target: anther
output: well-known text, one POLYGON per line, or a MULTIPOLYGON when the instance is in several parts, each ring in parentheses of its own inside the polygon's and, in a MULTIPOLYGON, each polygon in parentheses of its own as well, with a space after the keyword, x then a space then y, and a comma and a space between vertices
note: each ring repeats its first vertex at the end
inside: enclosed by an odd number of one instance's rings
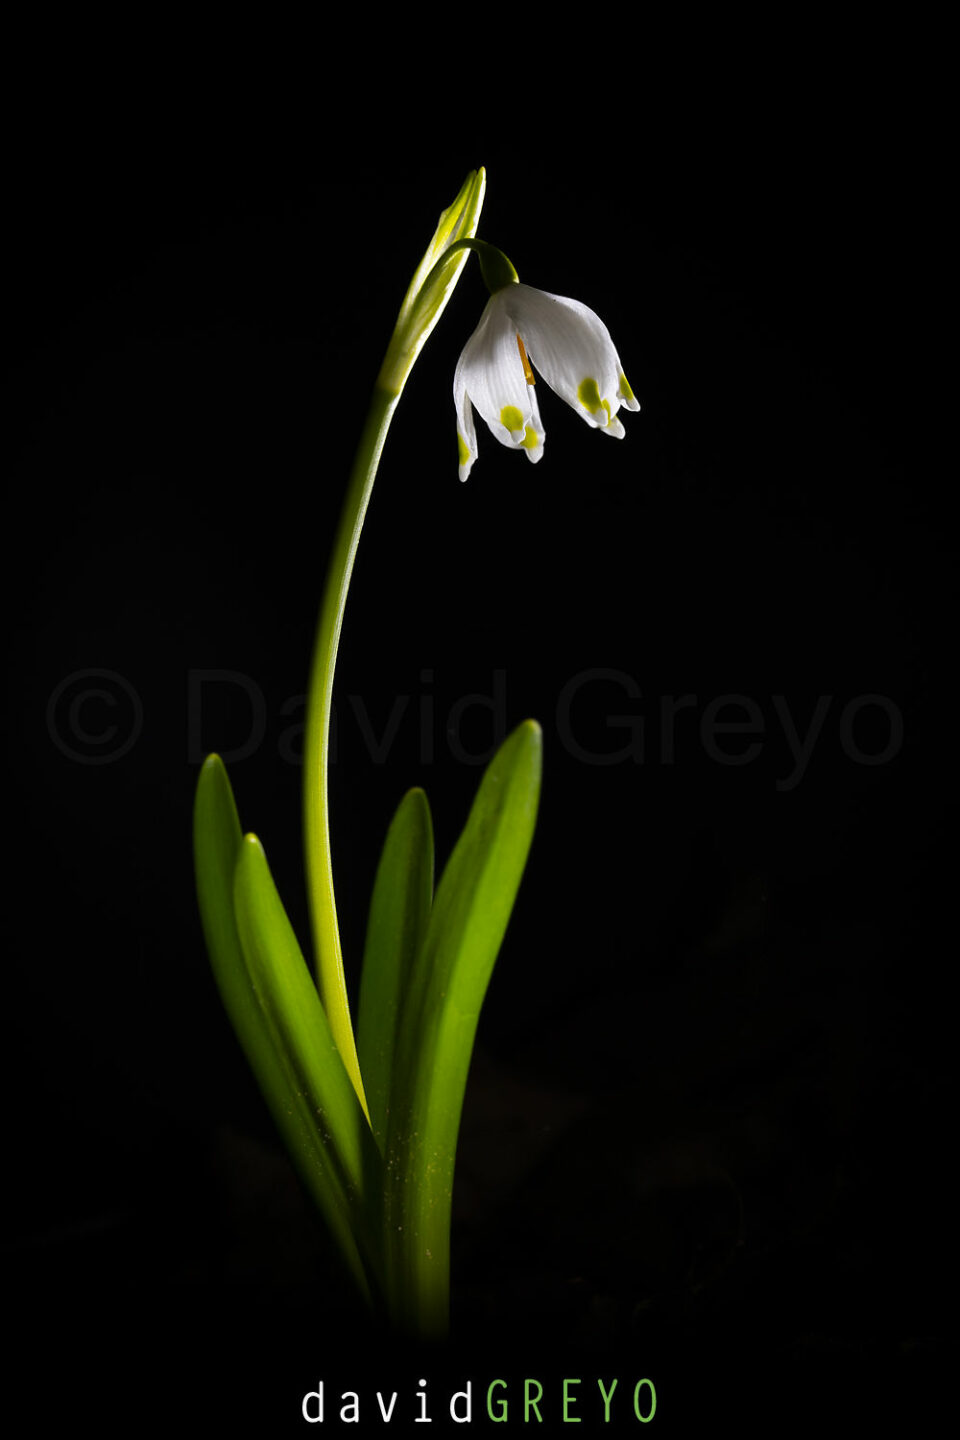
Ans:
POLYGON ((527 385, 535 385, 535 377, 521 337, 518 332, 517 337, 518 347, 527 385))

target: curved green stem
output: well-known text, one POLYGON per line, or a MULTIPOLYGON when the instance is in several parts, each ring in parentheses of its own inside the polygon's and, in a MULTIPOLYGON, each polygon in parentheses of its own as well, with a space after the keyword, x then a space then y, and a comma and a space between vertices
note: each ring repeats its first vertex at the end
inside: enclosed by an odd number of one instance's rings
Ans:
POLYGON ((470 250, 477 254, 482 277, 488 291, 492 294, 510 284, 518 283, 519 278, 516 270, 509 258, 498 248, 485 241, 472 237, 452 243, 446 254, 450 256, 461 250, 470 250))
POLYGON ((467 249, 479 246, 469 238, 477 226, 486 180, 482 169, 469 175, 452 206, 442 213, 436 232, 407 293, 378 378, 354 462, 325 584, 309 679, 304 744, 304 808, 306 875, 319 992, 335 1042, 369 1121, 347 996, 333 882, 328 796, 329 739, 335 667, 346 600, 361 532, 388 428, 410 370, 445 306, 465 262, 467 249))
POLYGON ((359 541, 383 446, 399 397, 378 386, 374 393, 353 466, 325 586, 312 660, 307 703, 304 749, 304 806, 307 885, 313 931, 319 991, 334 1039, 363 1106, 367 1111, 346 990, 333 880, 328 797, 329 740, 335 667, 347 595, 359 541))

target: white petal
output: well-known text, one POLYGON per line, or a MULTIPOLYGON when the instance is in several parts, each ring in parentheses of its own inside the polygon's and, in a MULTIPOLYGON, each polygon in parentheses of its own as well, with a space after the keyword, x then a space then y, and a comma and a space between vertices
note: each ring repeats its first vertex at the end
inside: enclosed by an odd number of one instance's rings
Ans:
POLYGON ((457 399, 457 422, 459 465, 459 477, 461 481, 466 481, 474 463, 478 456, 478 452, 472 406, 465 393, 457 399))
POLYGON ((466 478, 477 452, 471 405, 475 406, 495 437, 507 447, 525 449, 529 459, 535 463, 542 455, 544 433, 534 390, 526 381, 518 341, 517 331, 503 302, 503 290, 490 297, 476 330, 463 350, 455 373, 454 394, 461 445, 461 479, 466 478))
POLYGON ((619 376, 619 381, 617 395, 618 400, 629 410, 637 413, 641 408, 639 403, 636 399, 625 375, 621 372, 619 376))
POLYGON ((522 337, 530 359, 550 386, 591 426, 607 429, 613 434, 623 436, 622 425, 611 425, 621 404, 633 409, 640 409, 628 386, 609 331, 598 315, 580 302, 516 283, 502 292, 513 323, 522 337))

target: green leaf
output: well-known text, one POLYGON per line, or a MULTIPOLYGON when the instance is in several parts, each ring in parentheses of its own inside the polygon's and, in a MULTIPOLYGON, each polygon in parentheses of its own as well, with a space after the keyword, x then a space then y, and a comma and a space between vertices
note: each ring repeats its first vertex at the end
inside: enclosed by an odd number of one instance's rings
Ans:
POLYGON ((289 1087, 304 1107, 320 1146, 305 1157, 315 1164, 321 1152, 325 1162, 322 1172, 328 1196, 336 1202, 340 1217, 327 1216, 336 1227, 337 1218, 351 1221, 363 1252, 375 1263, 373 1235, 367 1232, 363 1209, 365 1197, 381 1187, 380 1159, 356 1093, 345 1068, 312 979, 270 873, 263 847, 255 834, 244 835, 236 865, 234 899, 238 930, 249 977, 289 1087))
POLYGON ((413 789, 404 796, 389 827, 374 882, 361 975, 358 1015, 358 1053, 371 1126, 381 1149, 385 1143, 400 1006, 429 920, 433 889, 434 851, 431 817, 427 797, 421 789, 413 789))
POLYGON ((235 874, 245 845, 227 773, 219 757, 211 754, 204 763, 198 779, 194 811, 194 852, 197 892, 202 925, 214 977, 230 1021, 306 1189, 329 1223, 341 1252, 362 1293, 370 1299, 370 1285, 353 1230, 342 1182, 312 1113, 307 1096, 298 1083, 261 1006, 247 968, 234 905, 235 874))
POLYGON ((233 892, 234 874, 242 843, 242 833, 226 769, 217 754, 205 760, 198 779, 194 810, 194 855, 198 901, 207 950, 217 985, 232 1026, 265 1094, 278 1085, 280 1073, 275 1051, 247 974, 235 917, 233 892))
POLYGON ((386 1154, 386 1197, 384 1223, 389 1299, 398 1325, 424 1334, 445 1335, 448 1323, 450 1216, 455 1155, 466 1082, 480 1010, 516 897, 533 836, 540 789, 542 740, 539 726, 528 720, 507 738, 485 772, 467 822, 438 886, 425 939, 417 956, 401 1018, 386 1154))

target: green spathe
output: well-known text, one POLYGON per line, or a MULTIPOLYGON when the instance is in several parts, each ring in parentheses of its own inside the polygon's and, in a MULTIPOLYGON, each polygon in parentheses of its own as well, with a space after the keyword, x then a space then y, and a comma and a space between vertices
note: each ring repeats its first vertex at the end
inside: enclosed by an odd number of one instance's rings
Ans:
POLYGON ((378 387, 395 396, 399 396, 416 359, 443 312, 467 259, 467 249, 460 243, 475 236, 485 192, 485 172, 482 167, 468 175, 455 200, 441 215, 432 239, 408 287, 378 379, 378 387))

